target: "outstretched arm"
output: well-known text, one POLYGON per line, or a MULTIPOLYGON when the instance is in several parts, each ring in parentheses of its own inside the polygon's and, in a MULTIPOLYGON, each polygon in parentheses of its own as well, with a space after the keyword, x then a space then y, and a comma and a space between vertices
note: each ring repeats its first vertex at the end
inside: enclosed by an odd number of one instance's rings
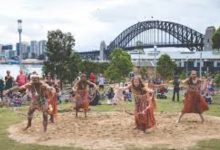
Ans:
POLYGON ((169 83, 173 83, 174 81, 175 80, 170 80, 169 83))
POLYGON ((181 83, 186 84, 189 80, 189 78, 184 79, 186 80, 181 81, 181 83))
POLYGON ((9 89, 4 92, 4 95, 8 94, 9 92, 13 92, 25 90, 29 88, 30 88, 31 84, 29 83, 26 84, 20 87, 16 86, 9 89))
POLYGON ((154 84, 154 86, 153 84, 154 88, 160 88, 168 86, 165 84, 158 84, 160 85, 154 84))

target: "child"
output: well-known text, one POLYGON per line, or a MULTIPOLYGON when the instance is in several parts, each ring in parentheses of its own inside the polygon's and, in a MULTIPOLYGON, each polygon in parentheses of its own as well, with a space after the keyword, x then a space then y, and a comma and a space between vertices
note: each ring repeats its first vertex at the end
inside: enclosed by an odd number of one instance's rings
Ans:
POLYGON ((208 93, 206 93, 204 97, 206 102, 209 104, 213 103, 212 102, 212 96, 208 93))
POLYGON ((112 100, 114 96, 114 91, 112 87, 110 87, 107 93, 107 99, 108 97, 107 101, 107 105, 108 104, 110 105, 113 104, 112 100))

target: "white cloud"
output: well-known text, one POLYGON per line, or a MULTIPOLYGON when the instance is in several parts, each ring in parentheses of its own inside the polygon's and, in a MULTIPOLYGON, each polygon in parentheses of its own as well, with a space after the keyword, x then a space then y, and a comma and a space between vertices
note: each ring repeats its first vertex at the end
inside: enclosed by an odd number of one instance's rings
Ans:
POLYGON ((25 41, 46 39, 47 31, 50 30, 60 29, 65 32, 71 32, 76 39, 76 50, 90 50, 99 48, 100 41, 105 40, 107 44, 115 38, 119 34, 128 27, 140 21, 151 19, 151 15, 156 19, 177 22, 188 26, 203 33, 204 33, 207 26, 213 25, 217 27, 220 25, 220 21, 218 20, 220 12, 220 0, 212 0, 212 3, 208 0, 163 0, 107 0, 46 0, 36 0, 38 1, 30 0, 0 0, 1 3, 0 8, 0 43, 15 43, 18 41, 17 26, 17 19, 21 18, 23 21, 23 28, 22 39, 25 41))

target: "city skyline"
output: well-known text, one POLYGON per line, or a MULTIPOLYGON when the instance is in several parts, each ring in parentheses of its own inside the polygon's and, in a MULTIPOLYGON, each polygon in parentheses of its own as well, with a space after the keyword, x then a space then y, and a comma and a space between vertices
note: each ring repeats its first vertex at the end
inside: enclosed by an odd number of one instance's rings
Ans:
POLYGON ((0 14, 0 34, 5 36, 1 36, 0 41, 1 44, 6 44, 10 43, 14 44, 18 42, 17 23, 17 19, 22 19, 23 21, 22 25, 23 29, 22 36, 22 41, 31 41, 34 39, 38 41, 42 39, 46 40, 47 31, 52 30, 60 29, 64 32, 71 32, 76 40, 75 50, 80 51, 98 49, 102 40, 105 40, 107 45, 119 34, 128 27, 140 21, 149 20, 165 20, 179 23, 190 27, 204 34, 206 27, 211 26, 219 27, 220 23, 217 18, 220 11, 220 0, 214 0, 211 2, 207 0, 200 1, 198 0, 191 1, 187 0, 180 1, 176 0, 157 0, 153 1, 147 0, 138 0, 134 1, 130 0, 113 0, 109 1, 101 0, 97 0, 91 1, 87 0, 81 1, 59 0, 49 1, 11 0, 2 2, 5 4, 0 6, 1 11, 0 14))
MULTIPOLYGON (((37 40, 33 40, 28 42, 24 41, 21 42, 22 55, 23 59, 32 58, 37 58, 41 57, 42 60, 42 55, 44 55, 43 57, 45 56, 46 44, 46 40, 42 40, 36 41, 37 40)), ((20 56, 20 47, 19 45, 20 43, 16 43, 15 47, 13 44, 4 44, 6 45, 0 44, 0 56, 5 58, 6 59, 14 59, 19 56, 20 56)))

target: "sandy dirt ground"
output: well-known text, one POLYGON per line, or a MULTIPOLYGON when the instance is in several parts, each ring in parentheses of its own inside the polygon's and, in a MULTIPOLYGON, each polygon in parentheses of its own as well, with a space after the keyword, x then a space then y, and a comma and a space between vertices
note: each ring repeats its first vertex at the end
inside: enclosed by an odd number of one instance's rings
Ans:
POLYGON ((173 149, 186 149, 197 144, 196 143, 201 140, 205 140, 213 138, 220 138, 220 118, 211 116, 205 116, 206 121, 202 124, 198 115, 194 114, 186 114, 180 124, 175 124, 178 117, 178 113, 156 113, 155 118, 156 116, 157 123, 156 128, 144 134, 142 131, 135 130, 134 117, 125 113, 119 112, 91 112, 88 114, 88 118, 84 118, 82 112, 79 116, 79 118, 75 118, 74 113, 69 112, 58 115, 56 123, 48 125, 48 133, 43 133, 41 118, 39 114, 34 118, 32 127, 26 131, 21 130, 27 124, 24 122, 19 124, 13 125, 8 129, 10 138, 22 143, 32 143, 44 145, 51 145, 66 146, 81 147, 87 149, 97 150, 110 149, 123 149, 135 147, 161 147, 173 149))

